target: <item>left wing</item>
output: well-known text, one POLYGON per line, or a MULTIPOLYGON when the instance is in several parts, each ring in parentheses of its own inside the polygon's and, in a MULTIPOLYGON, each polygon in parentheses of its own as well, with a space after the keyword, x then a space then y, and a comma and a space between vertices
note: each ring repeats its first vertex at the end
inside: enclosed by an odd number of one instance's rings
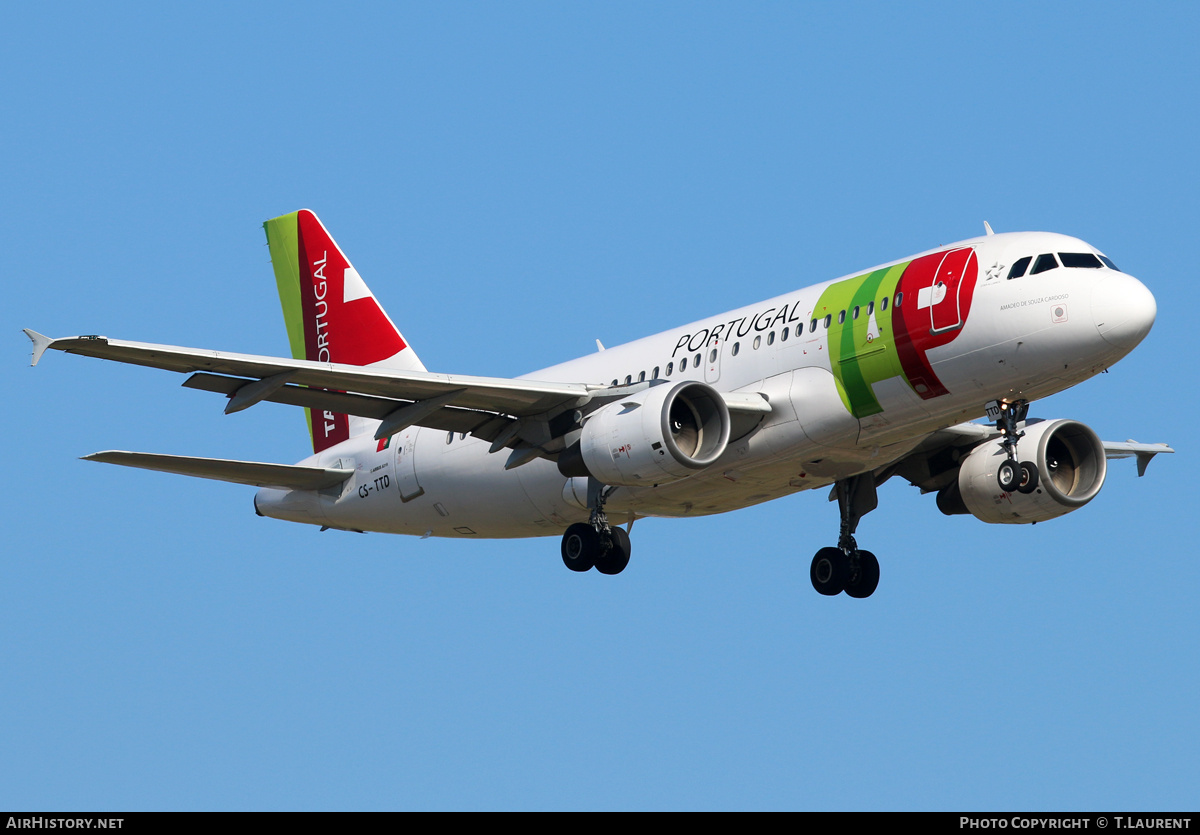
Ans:
MULTIPOLYGON (((32 365, 36 365, 47 349, 190 374, 184 386, 225 394, 230 400, 225 412, 239 411, 264 400, 361 416, 382 421, 375 438, 381 438, 415 425, 471 434, 493 443, 493 452, 523 440, 542 447, 556 435, 549 421, 569 410, 597 406, 627 395, 634 389, 595 384, 540 382, 500 378, 452 375, 260 356, 127 341, 92 335, 53 339, 26 328, 25 332, 33 343, 32 365)), ((770 410, 770 405, 757 394, 729 393, 723 395, 729 409, 757 420, 770 410)))
POLYGON ((35 366, 46 349, 180 372, 209 372, 222 375, 263 380, 287 373, 287 384, 355 392, 381 398, 417 401, 454 393, 456 406, 506 413, 521 417, 588 403, 593 392, 607 387, 582 384, 528 382, 503 378, 474 377, 388 369, 241 354, 118 340, 92 335, 52 339, 27 329, 26 333, 34 343, 33 362, 35 366))

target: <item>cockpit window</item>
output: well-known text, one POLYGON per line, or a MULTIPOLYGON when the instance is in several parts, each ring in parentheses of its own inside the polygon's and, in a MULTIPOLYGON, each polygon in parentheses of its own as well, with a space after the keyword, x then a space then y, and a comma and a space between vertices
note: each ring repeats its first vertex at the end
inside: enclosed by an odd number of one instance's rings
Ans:
POLYGON ((1007 277, 1008 280, 1023 277, 1032 260, 1032 256, 1027 256, 1016 260, 1010 270, 1007 277))
POLYGON ((1100 259, 1095 255, 1091 253, 1058 253, 1060 261, 1064 267, 1079 268, 1098 269, 1102 267, 1100 259))
POLYGON ((1107 257, 1103 255, 1099 255, 1100 260, 1102 261, 1104 265, 1113 270, 1120 272, 1119 268, 1115 264, 1112 260, 1107 257))
POLYGON ((1053 253, 1046 253, 1038 256, 1030 275, 1034 275, 1043 272, 1057 268, 1059 265, 1053 253))

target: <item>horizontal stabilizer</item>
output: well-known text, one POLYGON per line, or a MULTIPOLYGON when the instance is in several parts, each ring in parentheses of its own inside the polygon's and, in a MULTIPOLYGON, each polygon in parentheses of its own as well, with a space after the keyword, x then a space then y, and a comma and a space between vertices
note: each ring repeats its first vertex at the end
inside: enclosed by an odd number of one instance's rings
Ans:
POLYGON ((87 460, 261 487, 274 487, 283 489, 318 490, 336 486, 353 476, 354 471, 325 468, 182 456, 109 450, 84 456, 82 460, 87 460))

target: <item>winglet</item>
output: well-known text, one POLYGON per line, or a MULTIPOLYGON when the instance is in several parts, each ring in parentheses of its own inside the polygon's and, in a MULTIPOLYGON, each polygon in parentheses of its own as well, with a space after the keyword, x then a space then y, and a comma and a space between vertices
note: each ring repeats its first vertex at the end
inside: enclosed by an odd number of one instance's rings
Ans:
POLYGON ((1174 453, 1173 449, 1166 444, 1144 444, 1130 440, 1124 443, 1112 442, 1104 442, 1104 447, 1107 458, 1127 458, 1131 456, 1136 457, 1138 476, 1143 477, 1150 462, 1156 455, 1164 453, 1174 453))
POLYGON ((1143 477, 1149 464, 1154 457, 1162 452, 1173 452, 1175 451, 1163 444, 1164 449, 1158 450, 1140 450, 1135 453, 1138 476, 1143 477))
POLYGON ((24 333, 29 337, 33 344, 31 366, 36 366, 44 353, 55 340, 30 329, 23 329, 24 333))

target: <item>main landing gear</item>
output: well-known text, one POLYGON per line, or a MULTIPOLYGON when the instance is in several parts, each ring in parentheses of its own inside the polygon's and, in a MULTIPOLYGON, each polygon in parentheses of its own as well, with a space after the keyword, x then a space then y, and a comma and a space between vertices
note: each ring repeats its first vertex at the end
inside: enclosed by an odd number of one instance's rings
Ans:
POLYGON ((561 548, 562 559, 567 568, 577 572, 585 572, 594 567, 601 573, 612 575, 619 574, 628 564, 631 553, 631 544, 627 531, 617 526, 611 526, 604 510, 604 503, 616 487, 606 488, 594 479, 589 478, 588 504, 592 508, 589 523, 576 523, 569 526, 563 536, 561 548))
POLYGON ((1017 456, 1017 442, 1026 433, 1017 430, 1017 424, 1025 420, 1028 412, 1028 401, 1018 400, 1011 403, 1000 402, 996 425, 1003 437, 1000 444, 1005 451, 1007 458, 997 468, 997 483, 1001 490, 1008 493, 1016 492, 1031 493, 1037 488, 1039 479, 1038 467, 1032 461, 1019 462, 1017 456))
POLYGON ((865 473, 854 477, 836 482, 835 488, 841 517, 841 528, 838 547, 821 548, 813 558, 810 569, 810 578, 815 590, 824 595, 833 596, 844 592, 852 598, 868 598, 877 588, 880 575, 879 563, 874 554, 858 548, 853 536, 860 518, 878 505, 873 473, 865 473))

